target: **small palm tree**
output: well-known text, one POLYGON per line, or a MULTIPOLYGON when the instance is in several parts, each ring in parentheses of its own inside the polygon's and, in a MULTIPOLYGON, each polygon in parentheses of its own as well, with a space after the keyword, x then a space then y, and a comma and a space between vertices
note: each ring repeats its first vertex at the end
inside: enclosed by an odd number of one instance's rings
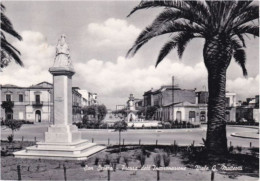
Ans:
POLYGON ((11 22, 5 15, 4 13, 5 9, 5 6, 1 3, 0 2, 1 16, 1 47, 0 49, 1 53, 1 57, 0 68, 6 67, 11 60, 12 59, 14 59, 16 63, 22 66, 23 66, 23 63, 19 57, 20 53, 16 48, 9 43, 6 39, 4 32, 10 35, 11 35, 21 41, 22 39, 22 37, 15 31, 11 22))
POLYGON ((208 86, 209 90, 208 113, 208 123, 206 145, 209 155, 219 155, 227 153, 226 123, 225 120, 225 100, 226 78, 226 72, 232 57, 241 66, 244 76, 247 76, 247 71, 245 65, 246 59, 244 47, 246 47, 244 37, 245 34, 259 36, 258 17, 259 19, 259 9, 258 5, 253 4, 251 0, 245 1, 240 1, 236 0, 230 1, 198 1, 159 0, 155 1, 143 1, 130 12, 129 16, 138 10, 146 9, 156 7, 163 7, 165 8, 158 16, 151 25, 145 28, 138 37, 130 50, 128 51, 127 56, 132 56, 145 44, 153 38, 161 35, 170 34, 170 39, 161 49, 156 63, 156 67, 172 49, 176 48, 180 59, 187 44, 194 38, 203 38, 205 41, 203 52, 204 62, 208 72, 208 86))

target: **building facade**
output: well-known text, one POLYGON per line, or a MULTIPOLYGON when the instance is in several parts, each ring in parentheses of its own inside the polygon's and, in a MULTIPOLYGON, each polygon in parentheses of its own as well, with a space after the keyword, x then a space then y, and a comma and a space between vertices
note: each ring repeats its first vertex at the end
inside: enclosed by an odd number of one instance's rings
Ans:
POLYGON ((13 102, 13 111, 8 113, 1 107, 1 114, 0 116, 2 120, 8 119, 25 120, 37 123, 45 122, 47 123, 51 123, 53 119, 53 95, 52 84, 47 82, 43 82, 36 85, 33 85, 29 87, 21 87, 13 85, 1 85, 1 97, 0 104, 10 101, 13 102))
MULTIPOLYGON (((182 121, 189 122, 195 124, 206 123, 208 118, 208 109, 207 111, 209 93, 206 91, 196 91, 196 89, 182 89, 176 86, 169 85, 167 86, 161 86, 161 88, 156 90, 152 89, 145 92, 143 96, 144 98, 144 108, 151 106, 156 106, 157 109, 153 117, 154 120, 165 121, 182 121)), ((225 118, 227 122, 232 122, 236 121, 236 93, 226 92, 226 109, 225 118)))
MULTIPOLYGON (((41 83, 27 87, 21 87, 9 84, 5 85, 1 85, 0 90, 0 103, 1 105, 6 102, 11 102, 13 105, 12 112, 6 112, 6 110, 1 107, 0 115, 0 119, 4 120, 9 119, 24 120, 29 121, 35 123, 49 123, 49 124, 53 123, 53 84, 46 82, 41 82, 41 83)), ((86 100, 86 96, 82 96, 78 87, 72 87, 72 108, 73 122, 78 122, 82 120, 82 114, 81 110, 82 106, 87 104, 91 102, 86 100)), ((97 103, 97 96, 96 96, 93 102, 97 103)), ((89 92, 87 96, 89 99, 89 92)))

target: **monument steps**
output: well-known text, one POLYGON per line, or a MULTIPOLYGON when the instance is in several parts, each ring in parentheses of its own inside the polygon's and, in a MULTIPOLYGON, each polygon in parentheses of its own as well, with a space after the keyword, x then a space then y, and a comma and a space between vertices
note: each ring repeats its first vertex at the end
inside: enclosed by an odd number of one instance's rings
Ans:
POLYGON ((81 160, 86 159, 92 155, 105 149, 106 149, 106 147, 101 145, 98 145, 94 143, 89 143, 86 145, 78 147, 80 148, 74 149, 69 149, 56 148, 56 150, 53 146, 49 148, 48 147, 42 148, 40 148, 35 145, 36 146, 27 147, 26 150, 19 151, 15 153, 15 157, 22 158, 35 158, 35 159, 39 158, 44 159, 48 159, 75 160, 81 160))

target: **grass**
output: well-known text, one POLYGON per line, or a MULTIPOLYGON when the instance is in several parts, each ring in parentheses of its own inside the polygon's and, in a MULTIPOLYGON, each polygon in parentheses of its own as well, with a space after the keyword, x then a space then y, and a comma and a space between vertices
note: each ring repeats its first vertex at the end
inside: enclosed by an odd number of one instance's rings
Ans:
MULTIPOLYGON (((87 160, 83 161, 67 161, 22 159, 14 158, 12 155, 12 149, 7 151, 11 153, 7 156, 3 156, 1 162, 1 180, 17 180, 17 164, 21 166, 22 180, 64 180, 64 174, 63 165, 66 167, 68 180, 107 180, 107 171, 100 168, 112 168, 111 175, 111 180, 156 180, 156 171, 152 170, 154 164, 160 162, 160 166, 177 167, 182 167, 187 169, 185 170, 160 170, 160 180, 185 180, 189 181, 194 180, 210 180, 211 170, 197 170, 194 168, 198 166, 203 167, 207 166, 211 169, 212 165, 217 165, 218 170, 215 175, 215 180, 222 180, 224 181, 236 178, 238 180, 258 180, 259 174, 258 154, 260 149, 256 148, 237 148, 233 148, 233 150, 225 160, 221 162, 211 162, 205 158, 205 150, 201 147, 185 147, 179 146, 176 152, 176 146, 152 146, 126 146, 121 149, 121 154, 118 153, 118 147, 114 146, 96 154, 87 160), (243 171, 222 171, 219 169, 221 165, 230 166, 243 166, 243 171), (143 167, 138 159, 141 156, 146 162, 142 163, 143 167), (128 170, 122 168, 128 164, 128 170), (93 168, 93 170, 89 169, 87 168, 93 168)), ((35 143, 32 142, 24 142, 22 147, 29 146, 35 143)), ((15 151, 19 149, 20 142, 15 142, 13 147, 16 147, 15 151)), ((6 142, 1 142, 1 146, 10 144, 6 142)))

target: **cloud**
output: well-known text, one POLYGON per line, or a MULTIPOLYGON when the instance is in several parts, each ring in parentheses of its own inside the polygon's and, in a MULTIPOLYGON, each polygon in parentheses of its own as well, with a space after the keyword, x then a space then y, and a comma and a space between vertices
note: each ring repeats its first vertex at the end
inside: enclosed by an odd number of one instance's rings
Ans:
POLYGON ((108 18, 105 22, 101 23, 90 23, 84 31, 84 37, 87 37, 87 40, 84 42, 87 42, 89 46, 102 47, 122 47, 130 46, 134 41, 136 37, 137 37, 141 30, 136 27, 135 26, 130 24, 125 20, 118 19, 112 18, 108 18))
POLYGON ((101 60, 93 59, 85 63, 78 63, 74 66, 79 78, 77 79, 83 81, 81 85, 86 85, 97 91, 101 91, 104 96, 120 96, 124 97, 132 92, 138 94, 138 96, 142 96, 143 92, 148 90, 152 88, 157 88, 163 85, 171 83, 171 76, 174 75, 177 83, 184 88, 188 88, 192 89, 200 85, 202 86, 205 81, 207 72, 202 62, 198 63, 193 67, 186 65, 180 62, 172 62, 167 59, 156 68, 153 66, 149 66, 141 69, 138 65, 139 60, 134 58, 130 59, 126 59, 120 56, 115 63, 109 62, 105 62, 101 60))
POLYGON ((21 58, 24 64, 24 67, 20 67, 20 66, 12 62, 9 66, 5 68, 1 74, 1 84, 12 84, 20 86, 27 86, 38 83, 42 81, 52 81, 51 76, 49 72, 48 73, 48 68, 52 65, 55 53, 55 47, 48 44, 45 37, 39 32, 29 31, 24 31, 20 33, 23 38, 23 41, 14 41, 13 44, 21 53, 21 58))
POLYGON ((258 75, 254 77, 244 78, 242 78, 240 77, 233 80, 227 80, 227 89, 228 91, 237 93, 238 98, 243 100, 246 98, 250 97, 254 97, 255 95, 259 95, 259 75, 258 75))

